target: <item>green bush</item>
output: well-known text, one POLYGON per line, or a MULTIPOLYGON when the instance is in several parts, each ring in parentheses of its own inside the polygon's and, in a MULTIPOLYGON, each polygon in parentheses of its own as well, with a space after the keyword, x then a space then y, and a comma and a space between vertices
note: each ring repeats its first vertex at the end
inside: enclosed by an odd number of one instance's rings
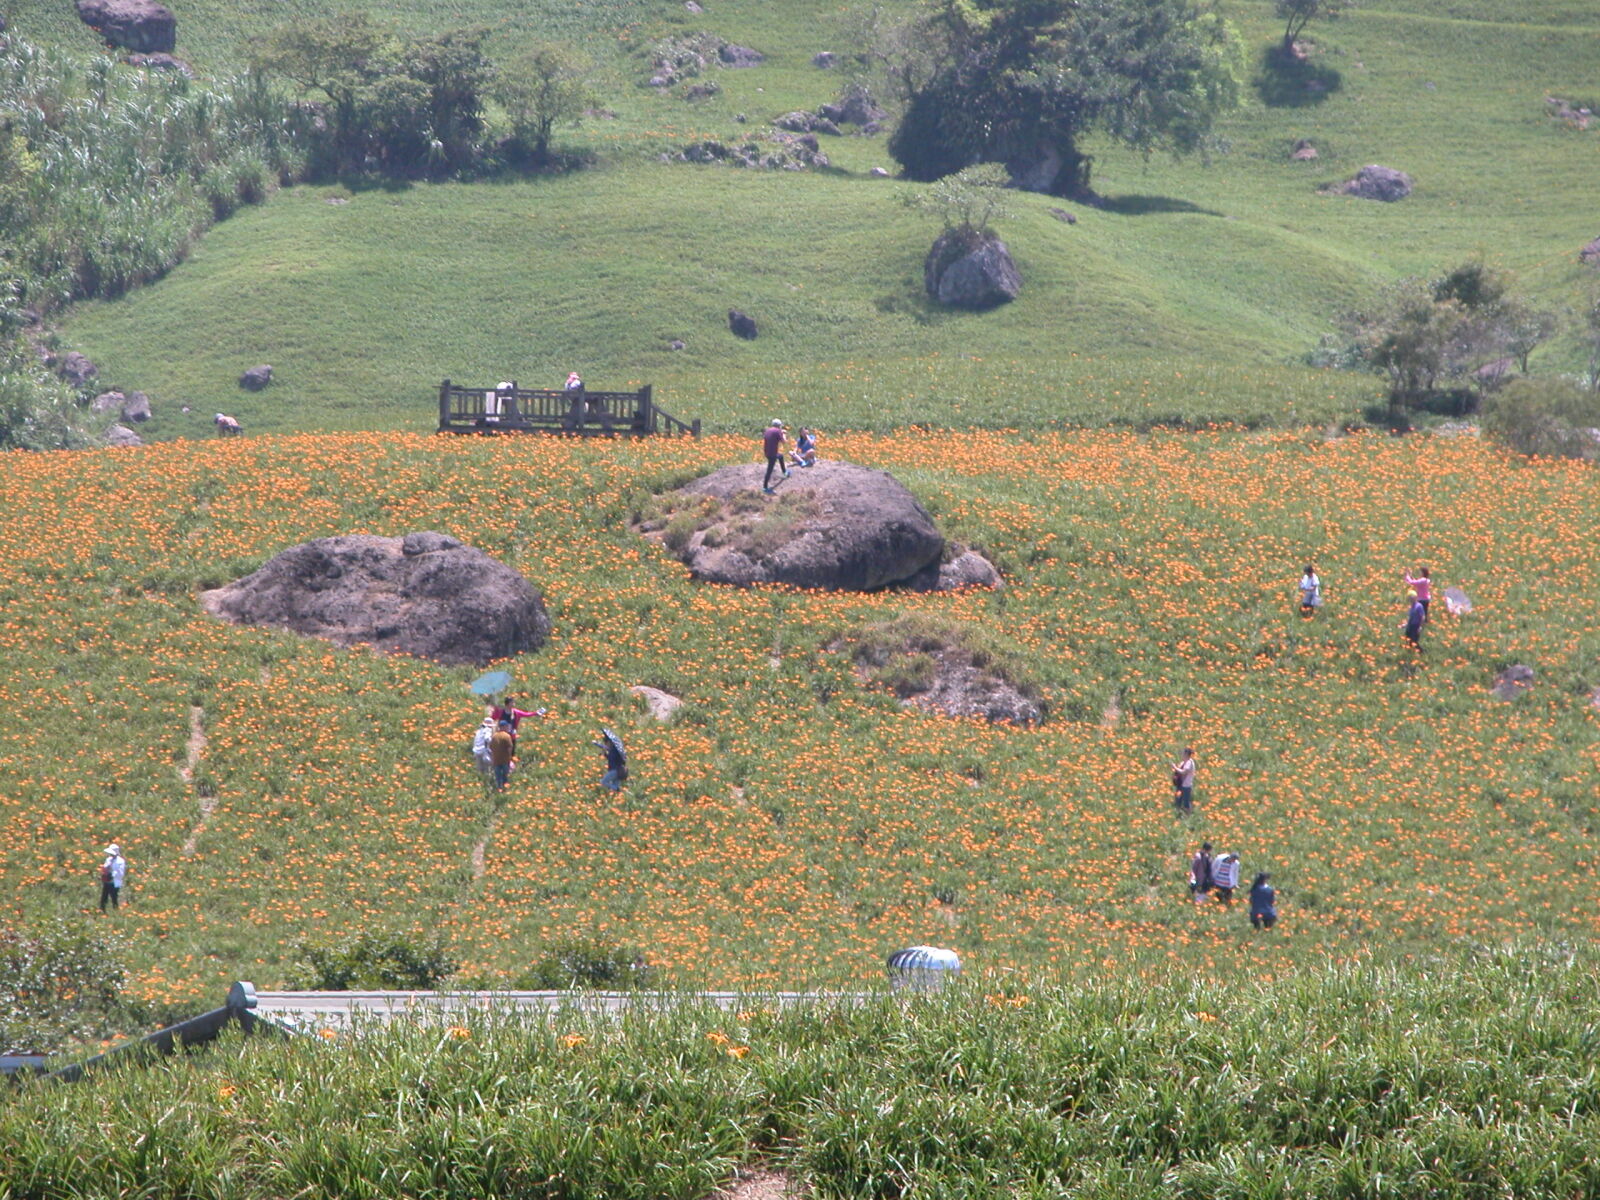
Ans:
POLYGON ((649 986, 653 981, 653 971, 638 948, 616 944, 597 936, 565 938, 546 946, 530 968, 518 977, 514 986, 521 989, 544 990, 586 989, 627 990, 649 986))
POLYGON ((1560 378, 1520 379, 1486 398, 1482 407, 1482 430, 1516 450, 1526 455, 1571 457, 1592 460, 1600 457, 1600 392, 1585 389, 1573 381, 1560 378))
POLYGON ((385 930, 365 930, 342 938, 303 941, 298 948, 300 961, 296 964, 297 986, 315 990, 432 990, 456 971, 458 966, 441 934, 416 928, 385 930))
POLYGON ((0 1051, 53 1053, 75 1042, 108 1033, 118 1010, 125 974, 119 942, 112 936, 65 921, 39 928, 0 928, 0 1051))

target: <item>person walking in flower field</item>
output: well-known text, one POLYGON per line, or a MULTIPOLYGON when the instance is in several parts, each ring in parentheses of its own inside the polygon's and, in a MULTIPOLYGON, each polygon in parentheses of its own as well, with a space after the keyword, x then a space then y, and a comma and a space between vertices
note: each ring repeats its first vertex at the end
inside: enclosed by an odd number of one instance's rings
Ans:
POLYGON ((1426 621, 1431 603, 1431 569, 1427 567, 1422 567, 1419 572, 1418 576, 1414 578, 1408 572, 1404 574, 1404 581, 1413 590, 1415 601, 1421 604, 1423 612, 1423 620, 1426 621))
POLYGON ((125 884, 127 864, 118 843, 114 842, 106 847, 104 852, 106 857, 99 870, 99 877, 101 885, 99 904, 100 913, 105 914, 109 902, 111 910, 119 909, 120 895, 125 884))
POLYGON ((1196 771, 1196 765, 1193 747, 1185 747, 1180 762, 1170 764, 1172 772, 1172 783, 1174 791, 1174 806, 1181 816, 1192 813, 1194 783, 1196 771))
POLYGON ((1212 848, 1210 842, 1205 842, 1192 858, 1189 876, 1189 885, 1192 898, 1198 901, 1211 889, 1213 881, 1213 864, 1211 852, 1212 848))
POLYGON ((1312 564, 1307 564, 1298 586, 1300 597, 1300 610, 1302 615, 1308 617, 1313 616, 1318 608, 1322 606, 1321 583, 1312 564))

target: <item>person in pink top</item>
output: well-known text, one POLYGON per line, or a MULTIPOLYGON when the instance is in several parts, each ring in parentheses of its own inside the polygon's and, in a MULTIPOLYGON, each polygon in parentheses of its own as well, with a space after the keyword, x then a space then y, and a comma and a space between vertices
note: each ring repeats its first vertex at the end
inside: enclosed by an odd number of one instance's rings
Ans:
POLYGON ((1418 577, 1414 578, 1408 573, 1404 576, 1405 583, 1415 591, 1417 601, 1422 605, 1424 618, 1426 620, 1431 600, 1431 575, 1430 568, 1424 567, 1420 569, 1418 577))

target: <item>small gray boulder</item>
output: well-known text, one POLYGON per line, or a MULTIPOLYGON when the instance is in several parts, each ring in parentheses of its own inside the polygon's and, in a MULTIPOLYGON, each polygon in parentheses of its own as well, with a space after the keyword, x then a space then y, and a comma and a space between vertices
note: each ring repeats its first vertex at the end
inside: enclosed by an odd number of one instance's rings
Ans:
POLYGON ((143 445, 142 439, 135 431, 121 424, 114 424, 105 433, 106 445, 127 447, 143 445))
POLYGON ((758 327, 754 319, 747 314, 737 309, 729 309, 728 319, 730 331, 736 336, 746 340, 755 340, 758 336, 758 327))
POLYGON ((75 387, 83 387, 98 374, 98 368, 88 357, 77 351, 70 351, 59 359, 56 368, 59 376, 75 387))
POLYGON ((249 391, 258 392, 264 389, 271 383, 273 368, 267 364, 261 364, 247 370, 239 377, 239 386, 249 391))
POLYGON ((1498 674, 1491 689, 1491 694, 1502 701, 1514 700, 1532 688, 1536 678, 1536 674, 1533 668, 1524 664, 1514 664, 1498 674))
POLYGON ((765 54, 751 48, 727 42, 718 49, 718 58, 724 66, 734 68, 744 68, 755 67, 765 61, 765 54))
POLYGON ((1374 164, 1362 168, 1338 189, 1344 194, 1359 198, 1389 203, 1403 199, 1412 192, 1413 180, 1406 172, 1374 164))

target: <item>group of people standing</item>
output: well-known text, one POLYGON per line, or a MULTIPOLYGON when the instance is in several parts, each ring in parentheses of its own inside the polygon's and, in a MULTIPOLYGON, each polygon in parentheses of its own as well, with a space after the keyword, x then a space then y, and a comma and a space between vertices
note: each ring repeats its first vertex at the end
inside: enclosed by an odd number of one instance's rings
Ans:
MULTIPOLYGON (((1240 863, 1237 854, 1226 853, 1213 858, 1211 843, 1205 841, 1191 860, 1189 885, 1192 897, 1198 902, 1202 897, 1214 894, 1222 903, 1231 903, 1240 875, 1240 863)), ((1249 890, 1250 918, 1252 926, 1259 929, 1271 929, 1277 920, 1276 893, 1270 882, 1270 874, 1264 871, 1257 874, 1249 890)))
MULTIPOLYGON (((1401 627, 1404 637, 1413 648, 1420 649, 1420 635, 1428 620, 1432 597, 1431 569, 1424 566, 1414 578, 1408 571, 1402 576, 1409 590, 1407 618, 1401 627)), ((1321 581, 1312 564, 1307 564, 1298 585, 1301 615, 1305 617, 1312 617, 1323 604, 1321 581)))
MULTIPOLYGON (((516 755, 520 722, 531 717, 546 717, 547 709, 521 710, 509 696, 491 705, 473 739, 473 755, 479 766, 489 777, 492 790, 504 791, 517 764, 516 755)), ((619 791, 628 777, 627 754, 619 737, 609 729, 602 729, 595 744, 604 754, 606 763, 600 784, 610 791, 619 791)))

